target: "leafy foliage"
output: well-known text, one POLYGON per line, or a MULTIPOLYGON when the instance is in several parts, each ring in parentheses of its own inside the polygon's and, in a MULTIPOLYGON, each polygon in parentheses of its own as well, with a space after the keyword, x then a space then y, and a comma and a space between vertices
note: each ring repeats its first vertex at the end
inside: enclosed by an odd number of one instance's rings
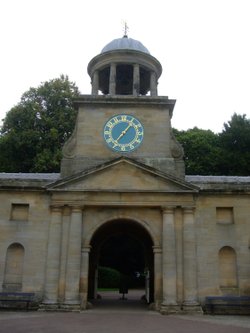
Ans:
POLYGON ((220 162, 220 170, 222 174, 229 175, 250 175, 250 119, 246 119, 246 115, 237 115, 236 112, 228 123, 224 123, 224 127, 223 131, 219 135, 220 145, 221 149, 220 162))
POLYGON ((209 130, 203 130, 195 127, 186 131, 179 131, 175 129, 174 132, 177 139, 182 145, 184 149, 185 156, 184 156, 187 174, 212 175, 216 175, 218 172, 218 157, 220 152, 218 135, 209 130))
POLYGON ((174 128, 174 133, 177 139, 183 146, 185 154, 186 174, 195 175, 234 175, 241 176, 250 175, 250 120, 246 118, 246 115, 240 115, 234 114, 231 119, 231 120, 224 124, 223 132, 216 134, 209 130, 203 130, 196 127, 185 131, 179 131, 174 128))
POLYGON ((0 171, 9 172, 55 172, 59 171, 62 147, 64 143, 71 134, 75 124, 76 112, 73 107, 73 98, 79 95, 79 91, 75 84, 69 81, 67 76, 62 75, 56 79, 42 83, 38 88, 32 88, 23 94, 21 101, 8 112, 2 126, 0 141, 0 171))

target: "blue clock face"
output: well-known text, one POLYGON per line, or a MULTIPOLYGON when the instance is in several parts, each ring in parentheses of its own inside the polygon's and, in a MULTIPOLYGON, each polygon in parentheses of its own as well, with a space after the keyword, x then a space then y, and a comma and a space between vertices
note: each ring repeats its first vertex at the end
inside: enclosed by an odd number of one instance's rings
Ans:
POLYGON ((104 127, 104 131, 103 133, 105 142, 107 143, 108 147, 115 151, 120 152, 130 152, 136 149, 142 142, 144 134, 144 130, 142 125, 139 120, 134 117, 130 115, 120 114, 115 116, 108 120, 104 127))

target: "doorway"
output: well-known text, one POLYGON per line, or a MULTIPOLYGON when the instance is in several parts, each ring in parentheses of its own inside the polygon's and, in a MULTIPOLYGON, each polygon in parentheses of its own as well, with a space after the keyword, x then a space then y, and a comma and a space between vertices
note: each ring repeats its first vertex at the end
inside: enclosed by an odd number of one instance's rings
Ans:
POLYGON ((127 307, 130 305, 134 307, 138 307, 143 304, 145 305, 154 301, 154 274, 153 251, 153 242, 147 230, 136 221, 123 219, 118 219, 104 224, 95 232, 90 243, 91 247, 91 251, 89 259, 89 282, 88 299, 95 305, 109 304, 109 306, 118 307, 127 307))

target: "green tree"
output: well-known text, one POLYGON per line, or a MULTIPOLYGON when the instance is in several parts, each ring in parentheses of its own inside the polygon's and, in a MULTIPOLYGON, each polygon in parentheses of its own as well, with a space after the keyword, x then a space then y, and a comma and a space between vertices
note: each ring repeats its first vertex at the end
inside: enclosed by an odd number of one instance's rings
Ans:
POLYGON ((234 175, 243 176, 250 175, 250 119, 247 119, 245 114, 241 115, 235 113, 227 123, 224 123, 224 127, 223 131, 219 135, 219 141, 221 149, 220 162, 221 174, 228 175, 234 175))
POLYGON ((0 171, 5 172, 59 172, 62 146, 71 134, 74 127, 76 115, 76 111, 73 107, 73 99, 79 95, 79 91, 75 84, 69 81, 67 76, 61 75, 60 77, 43 83, 37 88, 31 88, 21 96, 21 101, 8 112, 3 122, 0 139, 0 171))
POLYGON ((204 130, 194 127, 193 129, 189 129, 186 131, 179 131, 175 129, 173 130, 176 137, 178 141, 182 144, 184 151, 184 157, 186 169, 186 174, 191 175, 214 175, 219 174, 218 159, 220 152, 218 135, 214 133, 210 130, 204 130))

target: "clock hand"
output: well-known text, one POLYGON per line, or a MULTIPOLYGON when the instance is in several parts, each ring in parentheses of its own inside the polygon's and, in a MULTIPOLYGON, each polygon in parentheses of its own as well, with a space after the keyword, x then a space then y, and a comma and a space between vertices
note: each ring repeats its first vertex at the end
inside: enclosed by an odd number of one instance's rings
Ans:
POLYGON ((115 141, 118 142, 126 133, 131 126, 131 124, 129 124, 125 130, 123 130, 119 136, 115 141))
POLYGON ((126 134, 126 133, 131 126, 131 125, 130 123, 124 131, 123 130, 124 134, 126 134))
POLYGON ((123 133, 123 131, 115 141, 116 141, 117 143, 124 134, 123 133))

